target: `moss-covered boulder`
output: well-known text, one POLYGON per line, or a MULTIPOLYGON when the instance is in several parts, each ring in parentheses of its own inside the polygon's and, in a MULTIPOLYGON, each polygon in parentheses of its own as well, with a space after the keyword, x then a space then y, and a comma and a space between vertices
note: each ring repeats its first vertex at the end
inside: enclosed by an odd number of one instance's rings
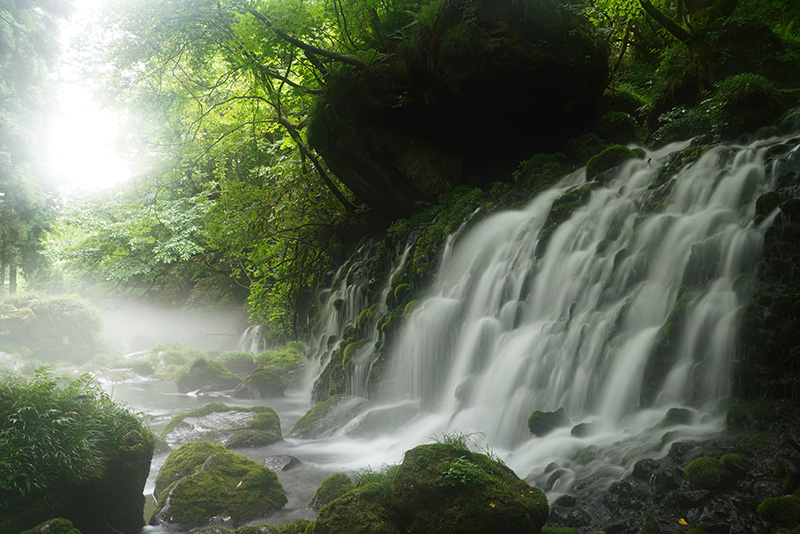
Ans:
POLYGON ((194 443, 184 445, 172 453, 163 466, 169 470, 165 480, 173 480, 167 487, 160 491, 157 505, 151 523, 175 530, 187 530, 209 526, 224 526, 228 528, 235 528, 281 508, 288 501, 283 488, 274 472, 261 464, 235 452, 226 450, 215 444, 203 443, 194 443))
POLYGON ((75 528, 70 520, 62 518, 58 518, 54 519, 48 520, 30 529, 24 531, 19 534, 82 534, 79 530, 75 528))
POLYGON ((283 439, 279 417, 273 408, 259 406, 247 408, 243 407, 231 407, 221 403, 211 403, 203 407, 174 417, 164 428, 161 437, 168 445, 173 446, 191 442, 208 441, 219 443, 229 448, 238 448, 268 445, 283 439))
POLYGON ((158 499, 161 492, 169 486, 180 479, 193 473, 197 467, 203 463, 210 455, 223 453, 227 450, 225 447, 217 443, 206 441, 192 443, 183 445, 170 454, 159 471, 155 481, 154 496, 158 499))
POLYGON ((586 176, 587 180, 597 179, 606 171, 622 164, 631 159, 640 158, 642 154, 627 147, 622 145, 614 145, 607 148, 600 153, 590 158, 586 165, 586 176))
POLYGON ((329 434, 340 427, 360 412, 366 402, 363 398, 352 397, 345 395, 336 395, 318 403, 299 419, 296 422, 289 435, 296 438, 313 438, 322 437, 329 434))
POLYGON ((730 487, 740 478, 746 468, 744 459, 740 456, 735 454, 726 454, 719 459, 708 457, 697 458, 688 464, 684 471, 685 479, 692 485, 709 490, 722 490, 730 487))
MULTIPOLYGON (((370 483, 354 489, 332 502, 322 509, 312 530, 312 534, 350 534, 354 533, 385 534, 403 534, 404 532, 393 519, 390 497, 379 483, 370 483)), ((409 534, 414 531, 408 530, 409 534)))
POLYGON ((236 387, 232 394, 233 397, 238 398, 258 399, 278 397, 283 396, 284 392, 285 386, 280 377, 271 371, 261 368, 252 373, 236 387))
POLYGON ((199 391, 203 392, 212 391, 222 391, 231 390, 235 388, 241 383, 241 379, 237 376, 224 368, 221 364, 204 359, 199 359, 192 364, 188 371, 181 375, 177 380, 178 391, 184 393, 194 391, 199 391))
POLYGON ((458 534, 466 532, 496 533, 521 532, 538 533, 547 519, 549 508, 543 492, 522 480, 507 466, 483 454, 475 453, 456 445, 437 443, 417 447, 407 452, 392 484, 392 502, 408 532, 416 534, 458 534))
POLYGON ((334 473, 323 480, 314 495, 308 506, 312 509, 318 511, 354 488, 352 479, 347 475, 343 473, 334 473))
POLYGON ((758 513, 764 520, 782 527, 791 528, 800 526, 800 496, 794 495, 787 496, 768 498, 762 501, 757 508, 758 513))
POLYGON ((554 412, 536 411, 532 412, 528 419, 527 424, 530 433, 542 438, 557 428, 569 426, 571 423, 569 418, 563 408, 560 408, 554 412))
POLYGON ((305 356, 305 344, 298 341, 279 346, 275 348, 266 350, 258 354, 255 359, 259 367, 275 374, 282 380, 284 384, 291 386, 296 385, 302 380, 304 375, 303 371, 306 359, 305 356))

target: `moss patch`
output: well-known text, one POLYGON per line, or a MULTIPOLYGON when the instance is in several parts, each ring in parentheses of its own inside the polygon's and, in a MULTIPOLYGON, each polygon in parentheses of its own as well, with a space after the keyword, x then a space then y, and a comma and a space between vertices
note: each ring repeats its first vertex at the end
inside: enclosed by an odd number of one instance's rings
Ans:
MULTIPOLYGON (((183 470, 191 472, 171 483, 163 492, 159 492, 159 500, 153 518, 160 524, 179 530, 203 527, 215 520, 236 526, 265 515, 282 507, 287 501, 284 491, 274 472, 261 464, 232 451, 224 450, 220 452, 214 452, 192 468, 187 461, 182 464, 183 470)), ((202 458, 195 443, 184 446, 195 450, 194 459, 202 458)), ((203 446, 209 450, 218 450, 213 444, 203 446)))
POLYGON ((315 493, 313 498, 309 506, 315 510, 319 510, 323 508, 333 501, 341 497, 349 491, 353 489, 354 484, 350 477, 343 473, 334 473, 323 480, 315 493))
POLYGON ((68 519, 60 518, 59 518, 46 521, 33 528, 24 531, 19 534, 81 534, 68 519))
POLYGON ((758 513, 767 521, 787 528, 791 528, 800 525, 800 496, 791 495, 782 497, 768 498, 761 502, 757 508, 758 513))

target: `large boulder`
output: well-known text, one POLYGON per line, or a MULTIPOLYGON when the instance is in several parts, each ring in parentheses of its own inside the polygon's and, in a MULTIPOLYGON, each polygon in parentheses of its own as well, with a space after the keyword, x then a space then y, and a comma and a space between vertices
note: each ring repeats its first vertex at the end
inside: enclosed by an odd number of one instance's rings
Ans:
POLYGON ((273 408, 258 406, 249 408, 228 406, 222 403, 211 403, 203 407, 174 417, 163 430, 161 437, 170 447, 190 442, 207 441, 219 443, 229 448, 242 448, 268 445, 283 439, 279 417, 273 408))
POLYGON ((240 378, 223 367, 221 364, 204 359, 199 359, 193 363, 187 372, 180 376, 177 380, 178 391, 185 393, 193 391, 199 391, 203 392, 212 391, 221 391, 232 390, 238 386, 241 382, 240 378))
POLYGON ((211 526, 221 526, 235 528, 279 509, 287 502, 285 492, 275 473, 268 468, 242 455, 215 444, 201 442, 183 445, 170 455, 162 468, 165 473, 162 480, 156 482, 159 488, 169 484, 158 492, 158 502, 150 523, 154 525, 161 525, 169 529, 182 531, 211 526))
POLYGON ((284 383, 278 375, 271 371, 262 368, 257 370, 252 373, 236 387, 232 394, 233 397, 238 398, 257 399, 279 397, 283 396, 285 387, 284 383))
POLYGON ((419 29, 398 44, 387 45, 382 56, 364 67, 338 73, 329 83, 310 122, 309 140, 340 180, 363 202, 388 219, 409 215, 417 201, 433 198, 460 183, 483 184, 509 177, 512 170, 535 149, 541 152, 554 151, 592 122, 598 102, 607 83, 607 48, 571 4, 552 0, 507 1, 459 0, 440 3, 435 17, 412 27, 419 29))
MULTIPOLYGON (((314 526, 313 534, 342 534, 356 532, 395 534, 454 534, 477 533, 485 534, 516 533, 538 534, 547 518, 549 509, 543 492, 520 479, 508 467, 486 455, 473 452, 458 443, 437 443, 418 447, 406 452, 402 465, 390 469, 383 475, 367 478, 367 482, 356 487, 323 507, 314 526)), ((342 479, 336 487, 338 492, 347 491, 347 481, 342 479)))

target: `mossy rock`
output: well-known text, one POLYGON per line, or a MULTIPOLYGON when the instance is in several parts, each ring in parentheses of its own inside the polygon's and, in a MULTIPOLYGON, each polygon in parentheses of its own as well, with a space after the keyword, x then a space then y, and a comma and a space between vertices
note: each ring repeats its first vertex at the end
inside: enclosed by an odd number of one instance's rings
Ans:
POLYGON ((312 509, 318 511, 353 489, 353 482, 349 476, 343 473, 334 473, 323 480, 314 495, 308 506, 312 509))
POLYGON ((590 158, 586 165, 586 176, 587 180, 595 179, 608 170, 621 165, 631 159, 640 158, 641 154, 622 145, 612 145, 604 150, 600 153, 590 158))
POLYGON ((361 398, 351 397, 340 393, 318 403, 299 419, 296 422, 289 435, 295 438, 314 438, 323 436, 340 427, 361 411, 366 400, 361 398))
POLYGON ((258 354, 255 359, 259 367, 271 372, 280 377, 284 384, 290 385, 295 384, 303 378, 303 369, 306 361, 305 354, 305 344, 301 342, 297 341, 288 343, 272 349, 266 350, 258 354))
POLYGON ((794 495, 787 496, 768 498, 762 501, 757 507, 757 511, 762 518, 767 521, 786 528, 792 528, 800 525, 800 496, 794 495))
POLYGON ((81 532, 73 526, 72 522, 67 519, 61 518, 56 518, 44 522, 30 529, 24 531, 19 534, 81 534, 81 532))
MULTIPOLYGON (((189 472, 171 483, 168 487, 159 493, 159 501, 150 524, 160 524, 172 530, 187 530, 217 525, 234 528, 279 509, 287 502, 286 495, 274 471, 238 453, 220 449, 212 444, 187 444, 172 454, 181 456, 181 472, 189 472), (192 467, 188 459, 190 454, 193 461, 200 460, 192 467), (210 455, 203 458, 203 451, 212 451, 210 455), (192 454, 184 453, 184 448, 192 454)), ((165 467, 171 462, 168 457, 165 467)))
POLYGON ((243 407, 231 407, 221 403, 211 403, 203 407, 174 417, 165 427, 162 433, 162 439, 172 446, 190 442, 211 441, 228 446, 238 446, 253 446, 241 444, 245 437, 252 441, 256 433, 240 434, 234 441, 234 436, 241 431, 257 431, 262 433, 258 445, 266 445, 283 439, 278 415, 272 408, 261 406, 247 408, 243 407))
POLYGON ((662 427, 669 427, 679 425, 687 425, 692 423, 695 414, 690 409, 674 407, 668 410, 661 422, 659 426, 662 427))
POLYGON ((556 411, 552 412, 536 411, 532 412, 528 419, 527 424, 529 431, 533 434, 539 437, 543 437, 557 428, 562 427, 569 426, 571 423, 564 408, 560 408, 556 411))
POLYGON ((279 397, 284 395, 285 385, 279 376, 271 371, 261 368, 252 373, 236 387, 232 394, 233 397, 238 398, 257 399, 279 397))
POLYGON ((691 484, 700 488, 710 490, 723 490, 732 486, 745 471, 745 461, 740 455, 728 454, 719 459, 704 457, 697 458, 688 464, 684 471, 685 479, 691 484))
MULTIPOLYGON (((311 532, 313 534, 350 534, 361 533, 368 534, 402 534, 406 531, 400 529, 392 519, 393 515, 391 506, 388 501, 388 496, 379 483, 370 483, 352 490, 330 503, 321 510, 311 532)), ((408 530, 408 534, 413 534, 414 530, 408 530)))
POLYGON ((225 447, 217 443, 206 441, 188 443, 181 446, 170 454, 159 471, 155 481, 154 495, 157 499, 162 491, 178 480, 193 473, 197 467, 203 463, 210 455, 226 452, 225 447))
POLYGON ((177 380, 178 391, 184 393, 192 391, 222 391, 231 390, 235 388, 241 383, 241 379, 237 376, 224 368, 221 364, 204 359, 201 359, 194 362, 188 371, 179 377, 177 380))
POLYGON ((245 378, 257 369, 258 367, 254 359, 254 354, 248 352, 236 351, 228 351, 220 354, 217 360, 225 369, 242 378, 245 378))
POLYGON ((480 532, 486 534, 516 532, 538 532, 546 521, 549 509, 543 492, 522 480, 507 466, 482 454, 472 452, 461 446, 438 443, 419 446, 406 452, 392 484, 392 505, 410 534, 452 534, 468 532, 480 532))

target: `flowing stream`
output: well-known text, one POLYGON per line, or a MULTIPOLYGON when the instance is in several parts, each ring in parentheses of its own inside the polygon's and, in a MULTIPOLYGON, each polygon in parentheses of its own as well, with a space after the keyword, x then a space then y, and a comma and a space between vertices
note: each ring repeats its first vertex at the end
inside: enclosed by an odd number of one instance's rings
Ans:
MULTIPOLYGON (((753 287, 767 220, 758 227, 753 222, 756 198, 770 189, 781 165, 780 158, 765 166, 765 154, 770 142, 713 148, 684 168, 664 172, 674 153, 687 147, 689 142, 663 147, 587 183, 581 168, 532 200, 524 209, 493 214, 447 244, 434 284, 405 322, 391 353, 388 386, 334 436, 313 440, 287 439, 283 444, 244 453, 257 459, 280 452, 301 458, 305 471, 280 475, 291 501, 286 511, 266 520, 273 523, 314 515, 303 509, 320 480, 330 472, 382 467, 402 460, 402 452, 445 433, 462 432, 494 452, 520 476, 545 489, 551 501, 580 487, 582 491, 604 487, 629 472, 638 458, 664 456, 675 440, 712 436, 721 432, 737 349, 737 332, 746 299, 753 287), (554 411, 563 408, 571 422, 543 437, 531 436, 525 423, 533 410, 554 411), (556 224, 550 212, 573 198, 577 207, 556 224), (665 414, 672 408, 683 408, 684 417, 664 423, 665 414)), ((366 307, 364 287, 354 283, 351 273, 358 258, 336 275, 334 285, 323 295, 317 331, 310 343, 310 374, 306 387, 272 403, 281 416, 285 434, 309 406, 313 379, 327 363, 322 355, 338 342, 338 333, 366 307)), ((165 391, 143 395, 151 405, 142 407, 141 384, 118 389, 114 395, 153 415, 156 428, 170 416, 210 401, 165 391)), ((370 354, 359 356, 351 385, 354 395, 365 396, 370 354)), ((797 146, 782 157, 797 158, 797 146)))

